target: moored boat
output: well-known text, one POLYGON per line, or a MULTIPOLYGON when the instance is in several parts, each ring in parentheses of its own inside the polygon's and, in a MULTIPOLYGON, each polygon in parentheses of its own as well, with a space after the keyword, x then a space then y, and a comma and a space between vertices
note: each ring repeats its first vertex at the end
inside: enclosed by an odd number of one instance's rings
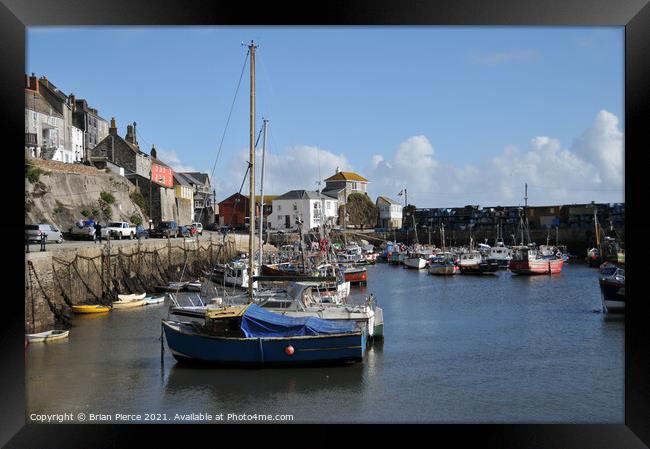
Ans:
POLYGON ((625 306, 625 270, 621 268, 612 265, 601 270, 601 274, 599 278, 599 283, 601 291, 604 311, 607 312, 624 312, 625 306))
POLYGON ((548 257, 542 256, 537 249, 526 246, 513 247, 513 257, 509 264, 509 268, 512 273, 526 275, 551 274, 557 274, 561 272, 564 261, 563 258, 554 256, 548 257))
POLYGON ((431 260, 427 269, 428 273, 434 275, 453 275, 458 273, 460 269, 454 262, 452 257, 449 255, 447 256, 438 256, 431 260))
POLYGON ((350 282, 350 284, 363 284, 367 283, 367 271, 366 267, 348 267, 350 266, 342 268, 344 276, 344 282, 350 282))
POLYGON ((469 251, 460 255, 458 265, 461 274, 495 274, 499 268, 498 263, 485 261, 479 251, 469 251))
POLYGON ((325 364, 348 363, 362 361, 366 350, 366 333, 356 327, 355 322, 324 320, 313 317, 290 317, 271 312, 253 304, 234 307, 207 309, 204 325, 162 320, 162 324, 167 344, 173 355, 179 362, 199 362, 223 365, 256 366, 283 365, 325 364))
POLYGON ((145 304, 146 305, 150 305, 163 303, 165 299, 165 295, 159 295, 157 296, 148 296, 144 298, 145 304))
POLYGON ((98 304, 92 305, 72 305, 72 312, 80 314, 99 313, 103 313, 111 311, 111 306, 102 305, 98 304))
POLYGON ((144 298, 139 300, 121 301, 114 301, 113 304, 113 308, 116 309, 127 309, 139 307, 143 306, 147 304, 146 300, 144 298))
POLYGON ((503 242, 497 242, 497 244, 490 248, 487 258, 487 261, 491 263, 496 263, 501 268, 508 268, 509 263, 512 258, 512 252, 510 248, 506 247, 503 242))
POLYGON ((144 299, 146 295, 146 293, 135 293, 133 294, 119 294, 117 295, 119 300, 120 301, 124 302, 144 299))
POLYGON ((44 342, 45 343, 53 341, 62 340, 68 338, 69 334, 69 330, 50 330, 45 332, 30 334, 25 334, 26 339, 28 343, 44 342))
POLYGON ((412 253, 408 254, 403 263, 406 268, 423 269, 426 267, 428 258, 424 254, 420 253, 412 253))

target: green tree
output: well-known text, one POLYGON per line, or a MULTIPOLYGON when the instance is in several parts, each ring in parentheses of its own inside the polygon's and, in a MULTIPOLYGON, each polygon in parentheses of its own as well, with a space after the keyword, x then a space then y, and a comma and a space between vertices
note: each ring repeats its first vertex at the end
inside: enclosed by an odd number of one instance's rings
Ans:
POLYGON ((362 227, 360 228, 375 226, 377 221, 378 213, 378 209, 367 194, 353 193, 348 196, 346 207, 349 218, 349 224, 362 227))

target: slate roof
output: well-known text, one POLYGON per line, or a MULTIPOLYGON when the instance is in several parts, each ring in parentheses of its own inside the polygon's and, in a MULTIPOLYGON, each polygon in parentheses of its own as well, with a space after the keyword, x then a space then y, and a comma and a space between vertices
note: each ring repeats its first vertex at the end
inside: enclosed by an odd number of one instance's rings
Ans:
POLYGON ((333 199, 327 196, 318 193, 317 191, 293 190, 275 198, 275 200, 279 200, 302 199, 333 199))
POLYGON ((191 183, 201 185, 210 185, 208 173, 194 172, 181 172, 181 175, 185 176, 187 180, 191 183))
POLYGON ((343 188, 331 188, 327 189, 323 189, 321 192, 322 194, 334 199, 338 199, 338 196, 341 191, 346 190, 343 188))
POLYGON ((59 118, 63 118, 63 115, 51 106, 49 102, 38 92, 29 89, 25 89, 25 108, 40 113, 47 115, 53 116, 59 118))
POLYGON ((178 173, 177 172, 173 172, 173 175, 174 181, 180 185, 190 187, 190 185, 185 178, 178 173))

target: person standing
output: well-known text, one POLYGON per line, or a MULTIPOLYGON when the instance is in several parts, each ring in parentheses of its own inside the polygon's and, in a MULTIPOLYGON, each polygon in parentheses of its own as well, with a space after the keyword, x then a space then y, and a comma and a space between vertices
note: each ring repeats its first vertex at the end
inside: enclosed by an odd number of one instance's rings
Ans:
POLYGON ((102 227, 100 223, 98 222, 94 225, 95 233, 95 243, 101 243, 102 239, 101 231, 102 227))

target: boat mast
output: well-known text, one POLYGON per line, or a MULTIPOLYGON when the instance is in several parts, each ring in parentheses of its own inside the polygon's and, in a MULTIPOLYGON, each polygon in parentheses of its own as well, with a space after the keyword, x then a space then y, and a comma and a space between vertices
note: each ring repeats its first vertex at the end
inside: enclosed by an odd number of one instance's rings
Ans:
POLYGON ((415 243, 416 245, 419 244, 419 240, 418 240, 416 224, 415 217, 415 212, 413 212, 412 216, 414 229, 415 243))
POLYGON ((444 233, 444 223, 441 223, 441 230, 442 246, 443 252, 446 252, 445 238, 444 233))
POLYGON ((249 176, 250 181, 249 186, 250 198, 249 205, 249 269, 248 290, 249 302, 253 302, 253 287, 254 265, 253 248, 254 244, 255 216, 255 203, 254 199, 255 185, 255 172, 254 168, 255 152, 255 141, 254 137, 255 125, 255 50, 257 47, 252 40, 248 46, 250 53, 250 152, 249 156, 250 172, 249 176))
POLYGON ((597 211, 595 207, 594 210, 594 221, 595 227, 596 241, 596 245, 599 251, 599 256, 602 257, 602 252, 600 246, 600 236, 599 225, 597 219, 597 211))
POLYGON ((260 213, 259 236, 259 261, 258 266, 261 271, 263 260, 263 227, 264 209, 263 211, 264 203, 264 186, 263 182, 264 178, 265 156, 267 140, 267 134, 268 120, 263 118, 263 140, 262 161, 260 193, 260 213))

